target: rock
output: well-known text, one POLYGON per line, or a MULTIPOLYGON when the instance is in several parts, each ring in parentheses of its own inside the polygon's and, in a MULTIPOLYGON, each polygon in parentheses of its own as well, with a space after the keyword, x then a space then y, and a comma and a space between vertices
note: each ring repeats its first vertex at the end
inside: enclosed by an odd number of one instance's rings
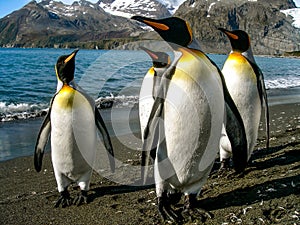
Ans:
POLYGON ((189 0, 182 4, 174 15, 186 19, 191 25, 196 37, 200 42, 202 47, 205 52, 226 53, 230 52, 230 44, 227 37, 219 32, 217 28, 222 27, 230 30, 237 29, 242 29, 249 33, 251 40, 254 54, 273 55, 280 55, 286 52, 300 51, 300 30, 292 26, 292 21, 291 17, 286 17, 284 13, 279 11, 283 9, 294 8, 295 6, 294 2, 289 0, 282 1, 280 0, 271 1, 267 0, 251 1, 242 0, 238 1, 230 0, 226 1, 200 0, 189 0))

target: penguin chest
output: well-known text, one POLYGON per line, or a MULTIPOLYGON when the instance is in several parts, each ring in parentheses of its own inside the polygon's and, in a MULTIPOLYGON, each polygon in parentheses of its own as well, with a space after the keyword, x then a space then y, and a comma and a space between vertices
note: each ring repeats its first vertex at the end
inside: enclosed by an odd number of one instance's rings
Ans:
POLYGON ((186 59, 183 54, 183 60, 178 62, 175 73, 172 78, 170 83, 165 102, 164 115, 164 120, 166 147, 167 155, 181 184, 193 182, 203 178, 201 171, 205 171, 215 159, 218 149, 218 141, 220 137, 222 124, 224 113, 224 100, 220 78, 217 70, 204 58, 186 59))
POLYGON ((259 94, 257 86, 257 78, 255 73, 250 63, 240 54, 232 53, 229 57, 225 63, 222 71, 223 73, 228 90, 240 113, 243 120, 246 131, 247 140, 248 144, 248 149, 253 147, 255 145, 258 129, 261 113, 261 103, 259 94))
POLYGON ((70 87, 63 87, 53 100, 51 112, 51 140, 52 160, 55 168, 63 173, 79 173, 73 170, 85 170, 90 167, 87 165, 93 160, 95 149, 97 136, 96 135, 94 112, 87 99, 80 93, 70 87))
POLYGON ((245 104, 248 104, 250 100, 256 99, 257 97, 259 98, 257 86, 257 78, 255 73, 250 63, 240 54, 232 53, 226 61, 222 70, 228 90, 234 100, 237 100, 236 104, 240 104, 241 102, 245 102, 245 104))
POLYGON ((154 72, 153 68, 151 68, 146 75, 143 80, 142 85, 140 90, 139 101, 139 115, 140 121, 141 131, 142 139, 143 137, 144 130, 147 125, 148 120, 151 112, 154 101, 153 94, 154 76, 154 72))

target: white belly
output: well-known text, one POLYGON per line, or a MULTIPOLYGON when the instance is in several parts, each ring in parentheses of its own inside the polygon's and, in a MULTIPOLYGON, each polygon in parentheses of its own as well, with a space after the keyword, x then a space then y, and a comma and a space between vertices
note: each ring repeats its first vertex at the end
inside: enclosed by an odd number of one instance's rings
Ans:
POLYGON ((153 92, 153 76, 152 76, 148 73, 145 77, 142 83, 141 89, 139 97, 139 117, 140 121, 141 131, 142 141, 143 139, 144 130, 147 125, 147 124, 151 111, 154 102, 153 95, 152 90, 153 92))
POLYGON ((97 140, 95 122, 94 113, 87 100, 80 94, 75 94, 74 101, 72 107, 65 107, 62 103, 63 99, 58 96, 57 95, 52 105, 51 116, 51 146, 53 166, 57 174, 62 174, 70 179, 74 181, 78 180, 81 176, 91 169, 95 153, 96 141, 97 140))
POLYGON ((165 103, 164 113, 165 143, 161 139, 157 155, 157 165, 160 176, 164 180, 168 179, 171 185, 176 188, 184 187, 184 189, 193 188, 198 191, 206 180, 208 174, 214 161, 218 151, 219 140, 221 135, 222 123, 224 116, 224 100, 221 82, 217 71, 211 72, 210 67, 206 67, 200 64, 197 74, 193 74, 193 71, 189 71, 189 68, 193 68, 193 65, 180 69, 185 66, 179 62, 177 66, 178 70, 174 75, 169 87, 165 103))
POLYGON ((246 133, 248 148, 248 159, 249 159, 256 143, 256 142, 261 114, 261 103, 257 87, 256 77, 254 72, 249 65, 245 65, 245 70, 232 70, 232 63, 225 63, 223 70, 222 70, 228 90, 240 113, 244 123, 246 133))

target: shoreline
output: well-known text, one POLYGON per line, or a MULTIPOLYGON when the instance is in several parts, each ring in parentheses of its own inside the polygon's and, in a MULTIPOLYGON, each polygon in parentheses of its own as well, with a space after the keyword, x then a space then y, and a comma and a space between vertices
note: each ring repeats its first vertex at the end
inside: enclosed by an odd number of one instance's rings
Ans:
MULTIPOLYGON (((111 138, 116 153, 116 157, 120 162, 114 175, 94 172, 91 181, 91 188, 88 194, 90 199, 88 204, 80 206, 72 206, 62 209, 53 207, 55 202, 59 195, 56 189, 56 184, 51 163, 49 151, 44 157, 42 171, 38 174, 33 168, 33 156, 22 157, 0 162, 0 180, 1 184, 0 199, 0 216, 3 224, 97 224, 105 225, 130 224, 161 224, 157 210, 155 190, 153 186, 138 186, 141 142, 137 133, 130 135, 122 135, 111 138)), ((197 217, 185 224, 220 224, 224 223, 235 224, 237 220, 244 224, 299 224, 300 189, 300 103, 290 104, 275 105, 270 107, 270 149, 265 149, 265 141, 264 124, 260 125, 257 143, 249 164, 243 176, 237 177, 230 170, 226 176, 218 176, 217 171, 212 172, 198 199, 199 208, 209 210, 213 217, 202 222, 197 217)), ((70 186, 71 197, 79 193, 75 186, 70 186)), ((174 207, 180 212, 182 201, 174 207)), ((215 169, 219 166, 218 160, 216 160, 215 169)))
MULTIPOLYGON (((299 51, 294 51, 296 52, 284 52, 281 54, 277 54, 271 55, 259 54, 253 56, 255 57, 263 57, 282 58, 292 58, 298 59, 300 58, 300 54, 299 51)), ((76 47, 66 48, 68 47, 63 48, 59 47, 35 47, 10 47, 0 46, 0 50, 1 48, 4 49, 64 49, 62 50, 69 49, 75 49, 79 47, 74 48, 76 47)), ((91 48, 80 48, 80 49, 84 50, 88 50, 103 51, 101 50, 108 51, 112 50, 121 51, 142 51, 139 49, 134 48, 130 49, 124 48, 121 49, 117 47, 118 48, 105 48, 101 49, 91 48)), ((205 52, 205 54, 228 55, 228 52, 221 53, 217 51, 218 52, 205 52)), ((160 40, 151 40, 154 41, 162 41, 160 40)), ((128 44, 127 42, 125 45, 128 44)))
MULTIPOLYGON (((0 163, 20 157, 29 156, 33 154, 36 139, 44 117, 40 116, 35 118, 24 119, 2 122, 0 122, 0 135, 2 138, 2 142, 0 142, 0 163), (18 142, 14 142, 17 138, 18 142)), ((134 105, 131 109, 126 107, 105 109, 100 110, 109 132, 112 137, 121 136, 125 136, 131 134, 140 134, 140 127, 138 117, 138 107, 134 105)), ((280 94, 282 95, 269 96, 269 108, 272 109, 273 107, 277 108, 294 107, 298 107, 300 112, 300 102, 294 102, 300 99, 295 95, 288 95, 280 94)), ((50 145, 48 142, 46 149, 48 153, 50 150, 50 145)), ((262 114, 262 122, 264 120, 262 114)))

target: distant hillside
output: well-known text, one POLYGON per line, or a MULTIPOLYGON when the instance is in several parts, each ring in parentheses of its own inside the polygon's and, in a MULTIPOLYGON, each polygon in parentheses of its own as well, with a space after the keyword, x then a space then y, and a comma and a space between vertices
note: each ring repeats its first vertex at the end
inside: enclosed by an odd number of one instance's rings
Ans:
POLYGON ((216 28, 221 27, 226 28, 230 30, 235 29, 241 29, 247 31, 251 37, 253 49, 255 54, 282 54, 286 52, 300 51, 300 30, 292 26, 293 21, 292 17, 288 17, 279 10, 289 9, 296 7, 292 0, 261 0, 257 1, 237 0, 222 0, 218 1, 208 0, 190 0, 182 4, 176 12, 175 15, 185 19, 190 22, 195 32, 196 37, 200 40, 203 50, 207 52, 218 52, 223 53, 229 51, 230 45, 227 38, 219 32, 216 28))
POLYGON ((33 1, 16 11, 0 20, 0 47, 60 47, 101 48, 110 49, 120 46, 124 48, 137 48, 132 41, 150 39, 161 39, 157 34, 141 27, 140 23, 127 19, 133 15, 143 15, 156 18, 168 17, 177 9, 175 15, 188 21, 192 26, 196 37, 200 42, 204 52, 228 53, 230 46, 227 38, 217 30, 218 26, 229 29, 242 29, 250 33, 254 54, 263 54, 280 55, 300 51, 300 29, 295 28, 299 25, 298 17, 300 12, 292 0, 188 0, 184 2, 184 0, 100 0, 94 4, 85 0, 75 2, 70 6, 57 1, 43 0, 38 3, 33 1), (124 47, 124 43, 130 43, 124 47))
POLYGON ((0 20, 0 46, 9 47, 82 47, 93 48, 97 46, 100 48, 112 48, 121 44, 134 40, 141 30, 141 28, 128 19, 122 17, 114 16, 105 12, 102 8, 97 5, 84 0, 78 2, 74 2, 71 6, 55 1, 46 0, 39 3, 32 1, 19 10, 5 17, 0 20))

